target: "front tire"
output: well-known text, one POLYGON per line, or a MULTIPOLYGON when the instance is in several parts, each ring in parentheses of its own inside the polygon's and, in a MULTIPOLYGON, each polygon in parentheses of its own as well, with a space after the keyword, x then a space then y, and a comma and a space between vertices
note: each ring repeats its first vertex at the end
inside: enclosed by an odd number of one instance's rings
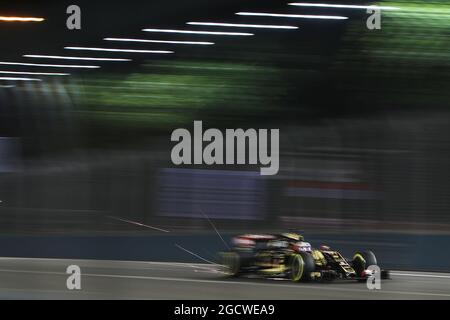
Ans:
POLYGON ((362 275, 365 270, 370 266, 373 265, 377 265, 377 260, 375 254, 371 251, 364 251, 360 252, 357 252, 353 257, 353 268, 356 272, 358 276, 362 275))

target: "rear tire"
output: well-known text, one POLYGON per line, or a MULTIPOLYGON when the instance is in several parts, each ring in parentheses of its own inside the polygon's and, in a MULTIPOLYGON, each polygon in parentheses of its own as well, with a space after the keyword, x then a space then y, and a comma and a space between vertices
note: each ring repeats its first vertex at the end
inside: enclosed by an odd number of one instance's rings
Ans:
POLYGON ((300 253, 295 253, 289 256, 288 262, 288 266, 290 270, 288 275, 290 279, 294 282, 307 281, 311 280, 311 272, 314 272, 315 268, 314 258, 308 253, 302 252, 300 253))
POLYGON ((237 252, 231 251, 227 252, 223 252, 221 255, 221 260, 223 268, 223 271, 227 277, 237 277, 240 275, 241 271, 241 258, 240 256, 237 252))

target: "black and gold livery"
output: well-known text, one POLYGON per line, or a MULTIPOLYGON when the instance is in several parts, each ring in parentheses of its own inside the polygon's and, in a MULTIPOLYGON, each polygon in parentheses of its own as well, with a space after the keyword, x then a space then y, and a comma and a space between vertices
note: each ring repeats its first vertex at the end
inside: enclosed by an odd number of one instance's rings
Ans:
MULTIPOLYGON (((260 235, 250 234, 237 236, 233 239, 234 245, 232 250, 220 253, 224 272, 229 276, 236 277, 246 275, 254 275, 272 278, 277 277, 288 278, 295 282, 302 281, 343 279, 364 280, 374 272, 370 266, 377 266, 377 260, 373 252, 369 251, 356 252, 351 259, 346 259, 337 251, 332 250, 326 246, 322 246, 318 249, 312 248, 310 244, 304 240, 302 235, 295 233, 284 233, 280 234, 260 235)), ((389 278, 388 271, 381 271, 381 278, 389 278)))

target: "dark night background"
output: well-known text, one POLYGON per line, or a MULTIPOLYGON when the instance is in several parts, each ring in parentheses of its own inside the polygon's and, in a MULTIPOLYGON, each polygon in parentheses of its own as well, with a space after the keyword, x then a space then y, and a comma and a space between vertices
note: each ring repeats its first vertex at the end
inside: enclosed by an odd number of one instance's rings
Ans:
MULTIPOLYGON (((404 8, 399 11, 382 11, 381 30, 367 30, 365 10, 295 7, 278 0, 242 1, 229 0, 117 1, 34 1, 1 1, 0 15, 45 17, 42 23, 0 23, 1 61, 64 64, 68 61, 24 58, 23 54, 35 54, 131 58, 133 62, 110 62, 70 61, 75 64, 100 65, 96 70, 58 70, 20 66, 0 65, 0 70, 70 72, 68 77, 42 77, 43 82, 27 83, 2 82, 0 90, 0 232, 21 241, 28 236, 153 236, 159 232, 116 219, 123 219, 171 230, 177 234, 194 235, 211 232, 211 227, 198 208, 202 209, 220 229, 226 231, 299 229, 312 236, 325 232, 331 242, 402 244, 401 250, 394 246, 383 254, 389 265, 450 270, 449 255, 432 251, 437 263, 418 261, 417 244, 428 250, 437 240, 450 244, 450 182, 449 43, 449 1, 382 1, 369 3, 404 8), (272 177, 260 177, 256 166, 175 167, 170 160, 170 133, 177 128, 192 128, 193 120, 202 120, 205 127, 228 128, 280 128, 280 173, 272 177), (233 31, 255 32, 254 37, 225 37, 148 33, 142 28, 162 28, 204 30, 218 29, 186 25, 186 21, 203 21, 295 25, 299 30, 229 29, 233 31), (248 17, 233 15, 238 11, 347 16, 349 20, 327 20, 248 17), (154 55, 63 50, 67 46, 175 50, 172 55, 154 55), (103 41, 104 37, 212 41, 214 46, 197 46, 103 41), (80 5, 82 12, 82 30, 66 29, 66 7, 72 4, 80 5)), ((58 256, 60 252, 46 243, 25 252, 37 256, 58 256)), ((66 256, 92 255, 93 241, 88 254, 81 249, 66 256)), ((13 246, 8 255, 22 255, 26 243, 20 250, 13 246)), ((127 249, 122 247, 113 254, 126 258, 127 249)))

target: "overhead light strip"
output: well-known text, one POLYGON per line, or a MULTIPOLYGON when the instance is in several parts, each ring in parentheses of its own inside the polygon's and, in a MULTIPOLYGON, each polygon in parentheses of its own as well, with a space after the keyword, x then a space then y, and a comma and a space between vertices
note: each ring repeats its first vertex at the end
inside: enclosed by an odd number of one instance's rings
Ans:
POLYGON ((64 49, 73 50, 97 51, 112 52, 117 52, 138 53, 143 53, 162 54, 169 54, 174 53, 173 51, 159 50, 143 50, 123 49, 103 48, 80 47, 79 47, 64 47, 64 49))
POLYGON ((9 62, 0 62, 0 65, 11 65, 40 67, 47 67, 66 68, 78 68, 95 69, 100 68, 100 66, 82 65, 66 65, 46 64, 41 64, 29 63, 9 62))
POLYGON ((24 17, 6 16, 0 16, 0 21, 7 22, 41 22, 45 20, 44 18, 32 17, 24 17))
POLYGON ((148 32, 163 33, 169 33, 188 34, 192 34, 213 35, 221 35, 240 36, 251 36, 255 35, 251 33, 229 32, 223 32, 203 31, 186 30, 166 29, 143 29, 142 31, 148 32))
POLYGON ((62 56, 42 55, 23 55, 23 57, 33 58, 52 59, 74 60, 98 61, 132 61, 131 59, 111 58, 102 58, 84 57, 80 57, 62 56))
POLYGON ((41 79, 31 78, 12 77, 0 77, 0 80, 9 81, 42 81, 41 79))
POLYGON ((236 15, 245 16, 252 16, 267 17, 271 17, 292 18, 297 18, 312 19, 343 20, 348 19, 348 17, 342 16, 319 15, 311 15, 289 14, 283 14, 269 13, 247 12, 237 12, 236 15))
POLYGON ((269 25, 249 24, 244 24, 224 23, 223 23, 201 22, 187 22, 188 25, 212 26, 227 27, 248 28, 254 28, 275 29, 298 29, 298 27, 294 26, 269 25))
POLYGON ((152 43, 173 44, 194 45, 214 45, 214 42, 210 42, 190 41, 180 41, 160 40, 154 40, 140 39, 120 38, 105 38, 102 40, 111 41, 132 42, 152 43))
POLYGON ((400 10, 400 8, 396 7, 388 6, 366 5, 352 5, 334 4, 312 3, 288 3, 288 5, 295 6, 310 7, 337 8, 358 9, 370 9, 391 10, 400 10))
POLYGON ((71 74, 67 73, 50 73, 32 72, 27 72, 9 71, 0 71, 0 74, 7 74, 26 75, 34 75, 53 76, 68 76, 71 74))

